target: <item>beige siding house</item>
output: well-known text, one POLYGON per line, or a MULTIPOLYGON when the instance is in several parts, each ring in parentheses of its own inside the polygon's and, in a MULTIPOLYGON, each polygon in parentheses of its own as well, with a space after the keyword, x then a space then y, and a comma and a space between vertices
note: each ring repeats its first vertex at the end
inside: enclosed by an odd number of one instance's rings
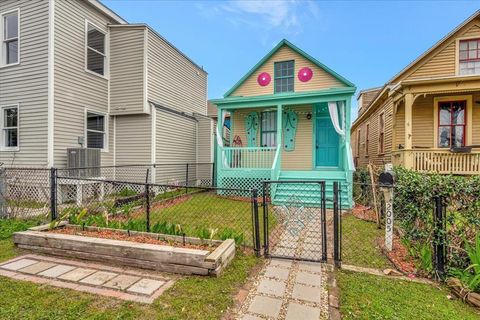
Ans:
POLYGON ((1 113, 0 162, 13 166, 62 167, 67 166, 67 149, 82 147, 101 149, 101 165, 213 162, 213 120, 207 117, 207 73, 178 49, 145 24, 130 24, 96 0, 20 0, 1 0, 0 5, 1 31, 0 70, 0 101, 1 113))
POLYGON ((352 126, 351 144, 356 164, 361 167, 371 163, 379 165, 389 163, 422 172, 436 172, 444 174, 480 174, 480 10, 465 21, 396 75, 382 87, 361 91, 359 98, 359 114, 352 126))

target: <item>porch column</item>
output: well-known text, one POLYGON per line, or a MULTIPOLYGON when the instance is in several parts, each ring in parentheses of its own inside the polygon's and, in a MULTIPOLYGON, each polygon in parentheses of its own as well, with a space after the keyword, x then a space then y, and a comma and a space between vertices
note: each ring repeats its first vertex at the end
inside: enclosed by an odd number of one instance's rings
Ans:
POLYGON ((283 146, 283 136, 282 138, 283 123, 282 118, 283 120, 283 107, 280 103, 277 106, 277 117, 276 121, 277 125, 277 135, 276 139, 277 139, 276 143, 277 147, 274 157, 272 165, 271 178, 272 181, 278 180, 280 174, 281 166, 281 158, 283 146))
POLYGON ((283 145, 282 133, 283 121, 282 122, 283 116, 283 109, 281 104, 277 105, 277 147, 281 149, 282 149, 283 145))
POLYGON ((413 168, 412 139, 412 108, 414 100, 413 94, 407 93, 405 96, 405 144, 404 163, 404 167, 408 169, 413 168))

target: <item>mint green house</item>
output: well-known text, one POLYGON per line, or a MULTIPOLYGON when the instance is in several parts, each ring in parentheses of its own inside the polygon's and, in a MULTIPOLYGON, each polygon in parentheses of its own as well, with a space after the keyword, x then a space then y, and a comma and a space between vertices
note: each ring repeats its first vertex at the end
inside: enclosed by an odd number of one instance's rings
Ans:
MULTIPOLYGON (((221 98, 212 101, 218 108, 216 159, 217 186, 227 188, 262 188, 262 181, 267 180, 282 181, 305 180, 323 180, 327 182, 327 197, 331 197, 333 181, 342 182, 342 203, 346 208, 352 205, 351 182, 354 169, 350 143, 350 130, 351 98, 356 89, 353 84, 294 45, 286 40, 282 40, 221 98), (223 124, 228 114, 230 121, 230 133, 228 139, 223 136, 223 124)), ((272 194, 272 202, 280 203, 288 197, 296 194, 308 203, 318 201, 314 195, 302 192, 298 185, 286 183, 278 186, 272 194)))

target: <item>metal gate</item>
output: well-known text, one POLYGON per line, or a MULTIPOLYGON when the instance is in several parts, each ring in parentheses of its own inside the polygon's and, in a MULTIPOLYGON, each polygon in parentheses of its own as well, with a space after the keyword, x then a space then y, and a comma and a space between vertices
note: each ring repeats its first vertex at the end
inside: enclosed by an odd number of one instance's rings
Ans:
POLYGON ((326 213, 326 187, 324 181, 265 181, 263 185, 263 199, 264 251, 265 256, 320 262, 327 262, 327 236, 326 213))

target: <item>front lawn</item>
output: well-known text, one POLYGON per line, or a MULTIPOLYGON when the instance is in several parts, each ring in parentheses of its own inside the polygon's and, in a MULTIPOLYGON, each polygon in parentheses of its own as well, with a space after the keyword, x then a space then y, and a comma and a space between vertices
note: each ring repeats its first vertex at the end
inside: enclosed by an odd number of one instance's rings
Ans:
POLYGON ((356 266, 382 269, 385 268, 391 268, 392 264, 390 262, 382 252, 378 244, 378 239, 384 239, 385 233, 384 229, 378 229, 375 223, 360 219, 350 214, 342 216, 342 263, 356 266))
POLYGON ((336 273, 338 285, 340 289, 340 309, 343 319, 406 319, 459 320, 480 319, 480 314, 469 306, 458 300, 450 300, 446 297, 451 293, 446 288, 437 288, 430 285, 360 273, 340 271, 336 273))
MULTIPOLYGON (((237 256, 226 270, 223 275, 217 278, 200 276, 182 277, 156 301, 151 305, 147 305, 123 301, 110 298, 42 285, 0 277, 0 319, 172 319, 220 319, 225 312, 234 302, 234 295, 246 280, 252 269, 260 262, 256 257, 237 252, 237 256)), ((18 254, 13 245, 10 235, 15 231, 24 230, 38 222, 34 221, 20 222, 12 220, 0 220, 0 262, 7 260, 18 254)))

